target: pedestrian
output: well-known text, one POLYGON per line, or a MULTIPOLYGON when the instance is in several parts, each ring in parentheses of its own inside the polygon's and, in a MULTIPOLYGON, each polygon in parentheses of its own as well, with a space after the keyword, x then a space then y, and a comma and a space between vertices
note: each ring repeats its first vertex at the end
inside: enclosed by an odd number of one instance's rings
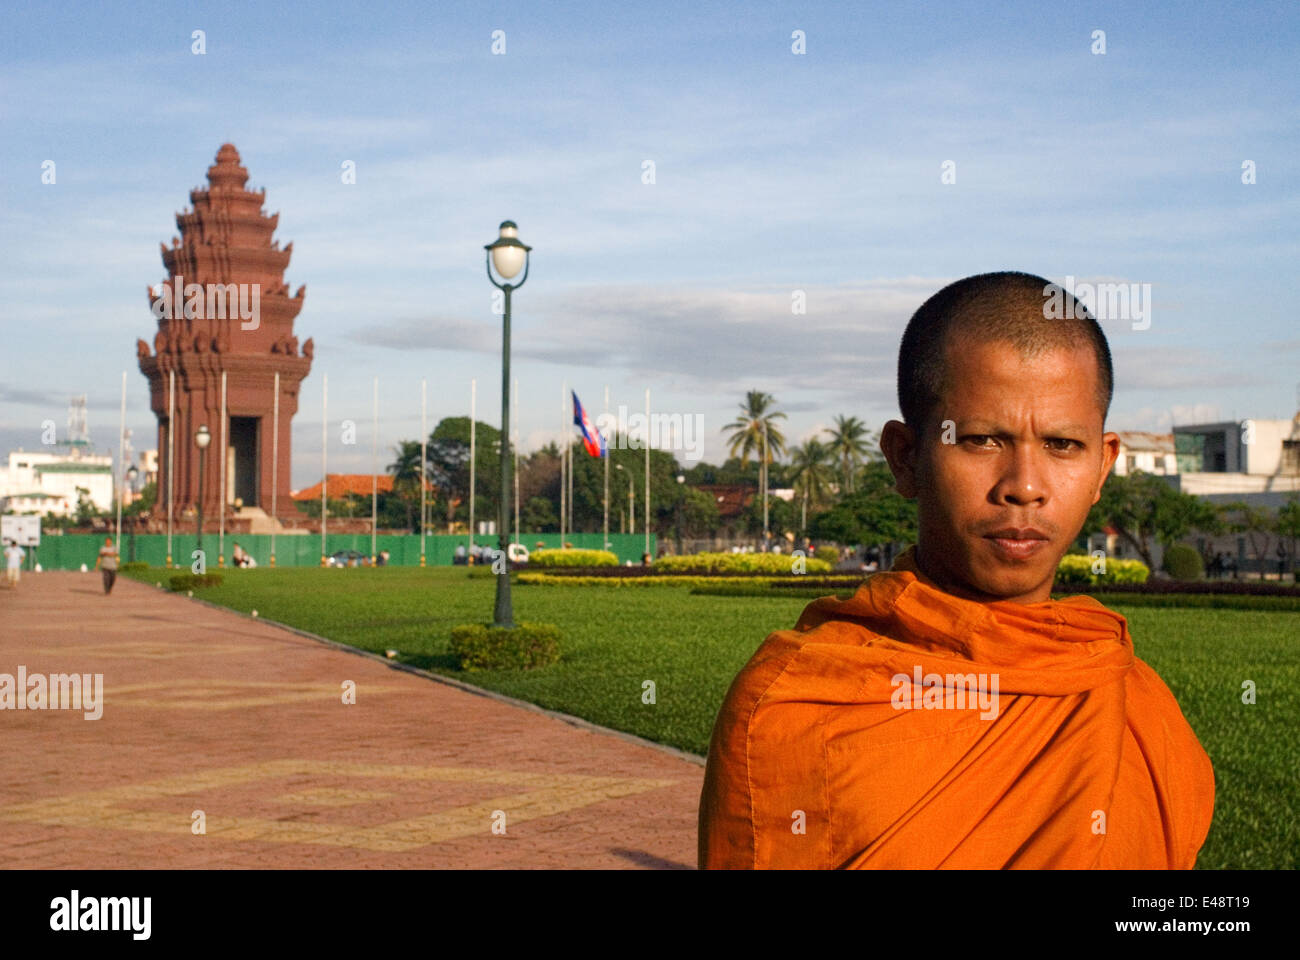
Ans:
POLYGON ((1285 571, 1286 550, 1283 543, 1279 541, 1276 551, 1278 559, 1278 578, 1280 582, 1283 579, 1285 571))
POLYGON ((241 548, 237 541, 233 543, 232 559, 235 566, 241 568, 246 566, 247 556, 246 552, 241 548))
POLYGON ((26 552, 12 540, 6 542, 4 553, 6 561, 6 578, 7 586, 11 588, 17 588, 20 579, 21 565, 26 552))
POLYGON ((115 581, 118 565, 118 552, 114 545, 111 537, 105 537, 105 546, 100 549, 96 562, 96 569, 100 569, 102 573, 104 591, 106 595, 110 594, 115 581))

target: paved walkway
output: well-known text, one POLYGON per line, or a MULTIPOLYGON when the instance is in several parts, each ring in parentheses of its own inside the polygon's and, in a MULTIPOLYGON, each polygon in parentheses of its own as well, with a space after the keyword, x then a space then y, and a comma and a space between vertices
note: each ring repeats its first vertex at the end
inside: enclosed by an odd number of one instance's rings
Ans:
POLYGON ((9 675, 25 668, 31 698, 35 674, 103 674, 102 717, 86 720, 86 709, 1 709, 0 868, 695 868, 696 816, 703 767, 666 752, 420 677, 358 655, 122 577, 106 598, 97 573, 25 573, 17 590, 0 589, 0 701, 9 675), (343 703, 346 683, 355 684, 355 704, 343 703))

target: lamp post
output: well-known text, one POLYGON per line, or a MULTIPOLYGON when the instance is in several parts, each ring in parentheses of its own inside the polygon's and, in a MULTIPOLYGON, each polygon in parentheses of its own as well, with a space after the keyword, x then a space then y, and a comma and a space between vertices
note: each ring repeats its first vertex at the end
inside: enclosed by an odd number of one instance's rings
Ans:
POLYGON ((522 286, 527 279, 530 247, 517 240, 517 224, 508 220, 500 223, 498 240, 485 246, 487 272, 490 282, 504 293, 502 384, 502 419, 500 459, 500 491, 498 537, 500 556, 505 568, 498 577, 494 613, 494 626, 510 628, 514 627, 510 588, 509 565, 509 493, 511 486, 509 447, 510 355, 510 320, 512 291, 522 286), (494 265, 498 274, 506 283, 499 283, 493 276, 494 265), (509 283, 523 269, 523 275, 517 284, 509 283))
POLYGON ((195 441, 199 451, 199 478, 197 502, 197 549, 201 554, 203 550, 203 499, 205 464, 206 450, 211 440, 211 435, 206 425, 201 425, 196 432, 195 441))
MULTIPOLYGON (((135 562, 135 532, 137 516, 134 512, 131 516, 131 522, 129 546, 129 562, 135 562)), ((131 502, 134 503, 134 485, 139 473, 138 468, 132 463, 127 472, 128 488, 131 493, 131 502)))
POLYGON ((683 554, 682 543, 682 502, 684 494, 685 476, 679 473, 676 478, 679 488, 679 494, 677 499, 676 520, 676 549, 678 557, 683 554))

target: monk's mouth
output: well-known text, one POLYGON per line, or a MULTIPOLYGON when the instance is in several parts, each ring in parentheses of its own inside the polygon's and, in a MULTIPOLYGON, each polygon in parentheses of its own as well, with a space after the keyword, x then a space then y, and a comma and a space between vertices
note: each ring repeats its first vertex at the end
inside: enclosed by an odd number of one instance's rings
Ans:
POLYGON ((1005 559, 1015 561, 1023 561, 1033 557, 1048 547, 1049 541, 1041 538, 1013 538, 988 536, 984 538, 993 545, 995 552, 1005 559))

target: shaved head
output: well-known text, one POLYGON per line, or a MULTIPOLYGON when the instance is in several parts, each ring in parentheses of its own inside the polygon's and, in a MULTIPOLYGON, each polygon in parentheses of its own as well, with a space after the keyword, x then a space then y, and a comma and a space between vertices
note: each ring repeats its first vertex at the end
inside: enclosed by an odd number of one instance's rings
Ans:
POLYGON ((1096 399, 1104 423, 1113 393, 1113 368, 1107 341, 1099 324, 1073 295, 1042 277, 1018 272, 998 272, 973 276, 954 282, 927 299, 910 319, 900 345, 897 386, 900 409, 906 424, 920 434, 945 393, 949 350, 984 343, 1009 343, 1027 360, 1051 350, 1090 348, 1097 366, 1096 399))

